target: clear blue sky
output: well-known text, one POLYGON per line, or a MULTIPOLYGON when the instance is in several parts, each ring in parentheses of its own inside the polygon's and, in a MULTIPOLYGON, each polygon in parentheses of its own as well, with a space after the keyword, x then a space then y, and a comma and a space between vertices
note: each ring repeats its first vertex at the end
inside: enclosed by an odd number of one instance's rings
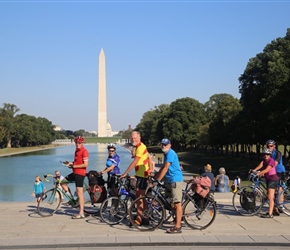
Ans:
POLYGON ((250 58, 263 51, 264 47, 274 39, 285 36, 290 24, 290 1, 147 1, 28 1, 0 0, 0 105, 8 103, 17 105, 21 113, 46 118, 65 129, 75 130, 82 129, 89 131, 97 130, 98 82, 98 58, 102 47, 106 56, 107 80, 107 111, 108 119, 114 131, 125 129, 130 125, 134 128, 147 110, 163 104, 169 104, 179 98, 190 97, 204 103, 214 94, 227 93, 240 99, 238 77, 243 73, 250 58))

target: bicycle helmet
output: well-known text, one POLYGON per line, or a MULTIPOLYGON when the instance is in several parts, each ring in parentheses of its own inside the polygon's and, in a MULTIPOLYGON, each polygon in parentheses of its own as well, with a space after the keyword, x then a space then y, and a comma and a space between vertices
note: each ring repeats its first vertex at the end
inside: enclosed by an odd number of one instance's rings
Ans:
POLYGON ((272 153, 272 151, 270 149, 266 148, 264 148, 262 152, 264 154, 266 154, 271 155, 272 153))
POLYGON ((111 144, 108 144, 107 149, 110 150, 108 149, 113 148, 115 151, 116 149, 116 148, 114 144, 113 143, 109 143, 111 144))
POLYGON ((267 145, 271 144, 274 145, 276 144, 275 141, 270 139, 270 140, 267 141, 266 144, 267 145))
POLYGON ((82 136, 78 136, 74 138, 74 142, 77 143, 84 143, 85 141, 83 137, 82 136))

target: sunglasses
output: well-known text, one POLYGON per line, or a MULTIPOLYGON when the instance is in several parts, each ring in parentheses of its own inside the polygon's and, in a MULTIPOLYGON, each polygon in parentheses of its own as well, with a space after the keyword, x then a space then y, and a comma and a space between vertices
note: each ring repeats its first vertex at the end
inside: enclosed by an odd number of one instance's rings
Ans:
POLYGON ((115 152, 115 150, 109 150, 109 152, 115 152))
POLYGON ((274 145, 268 145, 268 147, 274 147, 274 145))

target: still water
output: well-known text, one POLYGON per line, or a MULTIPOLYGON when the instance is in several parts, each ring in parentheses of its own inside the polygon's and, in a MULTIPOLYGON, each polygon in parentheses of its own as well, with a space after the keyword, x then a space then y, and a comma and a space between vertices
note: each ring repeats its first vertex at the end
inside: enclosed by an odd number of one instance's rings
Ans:
MULTIPOLYGON (((75 146, 66 146, 29 153, 6 157, 0 157, 0 202, 34 201, 34 199, 31 195, 33 187, 36 174, 42 177, 46 174, 54 174, 55 170, 60 170, 61 174, 65 176, 72 172, 71 170, 61 164, 60 161, 73 161, 75 146)), ((89 166, 87 171, 92 170, 100 171, 104 169, 106 160, 108 155, 107 151, 106 144, 86 144, 85 146, 89 152, 89 166)), ((129 165, 132 160, 130 152, 120 146, 117 146, 117 152, 120 157, 121 161, 120 165, 121 173, 123 173, 129 165)), ((52 187, 52 183, 44 181, 44 185, 48 189, 52 187)), ((71 184, 73 190, 74 184, 71 184)), ((105 173, 105 180, 107 177, 105 173)))

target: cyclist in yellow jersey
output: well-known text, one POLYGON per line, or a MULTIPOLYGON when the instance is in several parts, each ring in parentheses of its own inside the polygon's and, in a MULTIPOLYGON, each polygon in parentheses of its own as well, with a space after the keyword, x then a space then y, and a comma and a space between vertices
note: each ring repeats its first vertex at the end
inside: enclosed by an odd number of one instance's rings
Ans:
MULTIPOLYGON (((145 195, 145 192, 148 184, 147 180, 150 173, 149 162, 149 156, 147 148, 141 141, 141 136, 139 132, 134 130, 131 134, 131 141, 132 145, 136 148, 135 153, 133 160, 130 164, 127 169, 121 177, 122 178, 126 177, 134 167, 135 169, 135 175, 137 179, 136 188, 136 198, 145 195)), ((138 207, 138 214, 135 221, 138 224, 145 224, 149 222, 142 220, 141 217, 144 206, 141 201, 138 207)))

